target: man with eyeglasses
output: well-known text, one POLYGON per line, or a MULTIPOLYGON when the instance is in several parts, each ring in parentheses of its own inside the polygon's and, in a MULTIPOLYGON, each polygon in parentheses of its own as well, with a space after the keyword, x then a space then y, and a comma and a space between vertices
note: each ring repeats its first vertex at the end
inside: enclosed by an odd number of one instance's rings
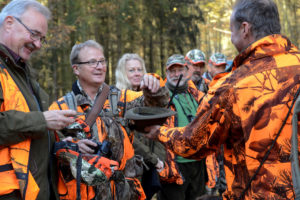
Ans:
MULTIPOLYGON (((117 199, 144 199, 144 193, 142 189, 135 173, 127 173, 129 168, 136 169, 135 163, 134 150, 132 144, 133 134, 128 126, 128 122, 124 118, 124 114, 129 108, 144 106, 153 106, 166 107, 169 99, 168 90, 164 87, 159 86, 164 82, 151 75, 145 74, 140 85, 142 91, 138 92, 130 90, 120 90, 110 86, 110 91, 102 110, 97 117, 96 122, 90 127, 88 132, 84 131, 86 138, 78 138, 78 134, 73 135, 73 141, 76 138, 80 153, 94 155, 94 149, 99 142, 103 144, 107 141, 111 142, 111 154, 107 158, 119 163, 119 168, 107 182, 99 184, 93 187, 87 184, 81 184, 81 190, 80 194, 82 199, 103 199, 108 200, 116 198, 117 199), (130 191, 128 184, 130 185, 130 191)), ((72 91, 53 103, 49 109, 51 110, 72 108, 78 112, 80 118, 84 119, 95 103, 97 96, 101 96, 106 75, 107 65, 104 54, 103 48, 100 44, 93 40, 89 40, 73 46, 70 56, 70 60, 73 71, 77 78, 72 87, 72 91)), ((75 185, 76 181, 72 175, 70 179, 70 170, 63 170, 67 167, 61 167, 63 182, 66 183, 67 193, 61 186, 58 191, 65 199, 74 199, 78 198, 75 185)), ((65 138, 67 134, 61 131, 61 138, 65 138)), ((88 127, 85 123, 79 122, 81 127, 88 127)))
POLYGON ((32 53, 40 49, 45 41, 45 36, 47 32, 47 22, 50 17, 50 13, 48 9, 34 0, 13 0, 3 8, 0 14, 0 147, 0 153, 1 157, 0 166, 0 199, 10 199, 8 200, 23 199, 29 200, 36 199, 43 200, 54 199, 58 199, 58 195, 54 178, 54 168, 49 162, 49 157, 52 146, 55 140, 54 134, 48 130, 58 130, 74 122, 75 119, 69 118, 77 113, 71 110, 61 111, 47 111, 48 107, 48 96, 39 86, 37 82, 31 78, 31 70, 27 63, 32 53))

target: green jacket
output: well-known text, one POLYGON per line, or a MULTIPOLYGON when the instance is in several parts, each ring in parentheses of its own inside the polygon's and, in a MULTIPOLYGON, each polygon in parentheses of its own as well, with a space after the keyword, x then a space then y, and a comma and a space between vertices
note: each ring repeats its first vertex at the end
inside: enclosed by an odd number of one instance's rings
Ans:
MULTIPOLYGON (((55 165, 50 165, 49 166, 51 148, 54 141, 54 134, 49 132, 46 126, 46 122, 42 112, 48 109, 49 104, 48 95, 39 86, 37 82, 33 80, 28 65, 21 66, 19 62, 16 63, 12 56, 2 44, 0 44, 0 64, 5 67, 16 83, 26 100, 29 108, 31 112, 27 113, 12 110, 1 112, 0 119, 0 146, 6 146, 19 143, 29 137, 32 138, 31 143, 29 165, 29 169, 38 185, 40 189, 37 199, 39 200, 50 199, 50 188, 48 174, 48 170, 51 170, 51 174, 55 174, 55 165), (34 95, 30 92, 33 91, 34 95)), ((0 87, 0 107, 4 100, 1 84, 0 87)), ((17 197, 13 195, 8 195, 6 199, 17 199, 17 197)), ((56 180, 53 176, 52 181, 53 188, 55 188, 56 180)), ((55 199, 52 195, 51 199, 55 199)), ((54 196, 58 199, 57 195, 54 196)))

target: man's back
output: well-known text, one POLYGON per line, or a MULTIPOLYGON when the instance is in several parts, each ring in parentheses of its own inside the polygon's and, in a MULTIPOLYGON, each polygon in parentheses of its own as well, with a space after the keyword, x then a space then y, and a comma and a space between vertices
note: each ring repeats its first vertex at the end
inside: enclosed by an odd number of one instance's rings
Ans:
MULTIPOLYGON (((209 93, 214 94, 213 98, 209 100, 210 105, 201 105, 216 107, 212 113, 222 113, 223 116, 210 124, 206 127, 214 126, 218 123, 225 124, 229 122, 230 126, 227 130, 221 131, 216 131, 213 138, 217 139, 222 138, 221 134, 225 134, 228 138, 225 143, 225 167, 229 190, 234 190, 236 192, 244 188, 248 181, 258 167, 265 153, 270 146, 283 122, 298 86, 300 74, 300 52, 282 37, 278 35, 274 35, 265 38, 255 43, 234 60, 234 70, 230 76, 226 76, 218 80, 210 89, 209 93), (217 110, 220 106, 222 109, 226 103, 225 110, 217 110), (247 164, 247 170, 244 169, 247 164), (267 49, 263 48, 267 45, 267 49)), ((252 198, 263 198, 288 199, 292 198, 292 194, 287 191, 292 191, 289 156, 290 152, 291 124, 291 116, 287 122, 262 169, 264 176, 258 174, 251 187, 252 193, 252 198), (264 185, 270 185, 269 182, 273 184, 267 188, 260 186, 264 185)), ((210 143, 220 144, 212 139, 210 143)), ((202 110, 199 115, 206 114, 202 110)))

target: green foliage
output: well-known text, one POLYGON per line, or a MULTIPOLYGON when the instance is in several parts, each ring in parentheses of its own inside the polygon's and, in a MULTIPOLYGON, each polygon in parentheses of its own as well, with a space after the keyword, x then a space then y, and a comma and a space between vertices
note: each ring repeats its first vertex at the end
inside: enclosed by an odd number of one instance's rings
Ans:
MULTIPOLYGON (((137 53, 144 58, 148 72, 155 72, 164 77, 165 73, 165 63, 169 56, 176 53, 185 54, 191 49, 198 48, 205 52, 207 60, 213 52, 223 52, 232 60, 237 53, 230 41, 229 21, 234 0, 110 0, 39 0, 51 10, 53 16, 50 22, 47 37, 49 43, 33 56, 31 63, 38 71, 39 82, 49 93, 52 101, 71 89, 72 82, 77 79, 73 74, 70 66, 69 55, 73 45, 93 38, 104 47, 106 58, 108 62, 106 82, 114 85, 114 72, 119 58, 125 53, 137 53)), ((278 6, 282 23, 282 32, 288 36, 298 47, 300 42, 298 23, 299 19, 300 2, 296 0, 275 0, 278 6)), ((0 0, 0 8, 5 5, 11 0, 0 0)))

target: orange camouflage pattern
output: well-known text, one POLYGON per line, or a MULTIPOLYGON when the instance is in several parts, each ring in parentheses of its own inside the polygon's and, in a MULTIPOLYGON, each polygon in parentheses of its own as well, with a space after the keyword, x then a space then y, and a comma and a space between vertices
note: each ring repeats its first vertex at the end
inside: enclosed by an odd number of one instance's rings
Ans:
MULTIPOLYGON (((224 144, 224 162, 228 189, 223 195, 224 199, 238 199, 250 178, 254 174, 267 150, 282 125, 299 85, 300 69, 300 51, 285 37, 278 34, 265 37, 253 43, 236 57, 233 64, 233 71, 229 73, 223 73, 216 76, 211 83, 209 91, 198 108, 198 113, 196 119, 186 127, 169 129, 165 127, 161 127, 158 137, 166 146, 177 154, 188 158, 199 159, 215 152, 224 144)), ((290 155, 292 127, 291 125, 292 115, 290 115, 268 158, 252 183, 243 199, 269 199, 273 200, 295 199, 292 183, 290 155)))
POLYGON ((206 167, 208 176, 208 180, 206 184, 208 188, 213 188, 215 187, 217 183, 217 179, 218 179, 220 175, 219 168, 219 164, 216 158, 216 154, 214 153, 212 154, 207 156, 206 159, 206 167))
MULTIPOLYGON (((164 163, 164 169, 160 172, 159 173, 160 179, 162 182, 169 183, 175 183, 179 185, 182 185, 184 181, 184 178, 180 172, 179 168, 176 162, 175 161, 175 154, 167 148, 167 153, 165 162, 164 163)), ((188 91, 193 97, 195 99, 197 103, 199 103, 204 95, 201 91, 197 89, 194 83, 190 80, 186 83, 188 83, 188 91)), ((170 116, 167 120, 165 124, 166 126, 174 128, 175 124, 175 116, 170 116)), ((170 108, 174 111, 176 111, 175 107, 172 103, 170 108)))

